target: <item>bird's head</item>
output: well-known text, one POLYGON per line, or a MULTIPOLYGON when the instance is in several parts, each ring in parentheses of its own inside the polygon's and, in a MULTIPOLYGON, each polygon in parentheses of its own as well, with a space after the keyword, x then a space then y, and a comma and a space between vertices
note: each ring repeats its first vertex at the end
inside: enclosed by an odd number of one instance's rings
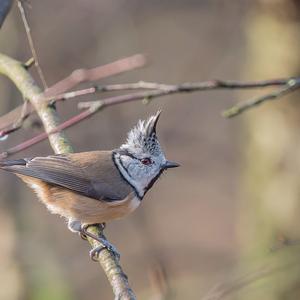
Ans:
POLYGON ((139 123, 128 133, 127 141, 119 149, 114 152, 114 160, 122 175, 134 188, 141 199, 148 190, 149 190, 165 169, 179 167, 179 164, 167 160, 162 150, 157 137, 156 131, 156 127, 160 114, 160 110, 154 115, 147 120, 137 122, 139 123))

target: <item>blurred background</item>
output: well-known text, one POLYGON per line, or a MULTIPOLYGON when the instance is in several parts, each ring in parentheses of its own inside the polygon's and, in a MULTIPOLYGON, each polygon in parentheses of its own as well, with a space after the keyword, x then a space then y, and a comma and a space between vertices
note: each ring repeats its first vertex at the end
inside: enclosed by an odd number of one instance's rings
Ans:
MULTIPOLYGON (((300 237, 299 221, 300 203, 300 164, 299 105, 297 93, 285 98, 256 108, 236 118, 228 120, 220 116, 223 110, 240 100, 259 95, 261 91, 231 91, 227 90, 174 95, 157 99, 147 105, 137 102, 111 107, 68 130, 67 134, 76 151, 117 148, 125 139, 128 130, 140 119, 146 118, 159 109, 163 111, 158 128, 159 138, 168 158, 180 163, 182 167, 165 174, 147 195, 139 209, 126 219, 107 224, 106 235, 121 253, 121 262, 138 299, 261 299, 268 300, 300 298, 300 267, 297 246, 281 247, 281 241, 297 241, 300 237)), ((299 75, 300 25, 300 0, 225 1, 217 0, 187 1, 60 0, 44 1, 32 0, 28 15, 36 48, 48 85, 52 85, 78 68, 89 68, 137 53, 147 54, 148 63, 145 67, 103 80, 99 84, 135 82, 140 80, 167 83, 191 82, 212 79, 258 80, 299 75)), ((90 246, 68 230, 63 219, 49 213, 28 188, 11 174, 0 172, 0 224, 1 228, 0 251, 0 300, 55 300, 113 299, 110 286, 98 264, 91 262, 88 253, 90 246)), ((31 54, 18 10, 15 4, 0 33, 0 51, 22 61, 27 61, 31 54)), ((22 98, 11 82, 2 76, 0 83, 1 98, 0 111, 4 114, 22 103, 22 98)), ((37 134, 41 129, 28 126, 0 143, 0 152, 37 134)), ((77 113, 77 101, 98 99, 102 94, 56 104, 61 117, 64 121, 77 113)), ((46 141, 14 156, 19 157, 41 156, 53 153, 46 141)), ((38 77, 34 69, 33 74, 39 83, 38 77)))

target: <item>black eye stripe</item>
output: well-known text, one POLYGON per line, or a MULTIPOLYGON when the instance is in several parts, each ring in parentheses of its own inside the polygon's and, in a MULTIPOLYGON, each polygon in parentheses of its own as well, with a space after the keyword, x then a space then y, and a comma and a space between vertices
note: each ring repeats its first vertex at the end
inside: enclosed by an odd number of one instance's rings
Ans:
POLYGON ((147 157, 145 158, 138 158, 136 157, 131 153, 127 150, 122 149, 114 152, 118 152, 120 156, 127 156, 132 158, 133 159, 137 160, 141 162, 146 165, 152 164, 154 163, 152 159, 147 157), (143 159, 144 161, 145 159, 149 159, 149 163, 145 164, 146 163, 143 163, 143 159))
POLYGON ((120 155, 124 155, 130 157, 134 159, 139 159, 136 157, 128 151, 126 150, 118 150, 118 152, 120 155))

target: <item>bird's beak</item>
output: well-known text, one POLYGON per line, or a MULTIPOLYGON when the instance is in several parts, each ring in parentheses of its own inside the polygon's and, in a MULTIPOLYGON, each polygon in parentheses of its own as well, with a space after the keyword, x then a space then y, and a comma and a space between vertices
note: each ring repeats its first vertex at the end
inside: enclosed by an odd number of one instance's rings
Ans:
POLYGON ((179 167, 180 165, 178 163, 170 161, 166 161, 166 162, 163 166, 164 169, 173 168, 179 167))

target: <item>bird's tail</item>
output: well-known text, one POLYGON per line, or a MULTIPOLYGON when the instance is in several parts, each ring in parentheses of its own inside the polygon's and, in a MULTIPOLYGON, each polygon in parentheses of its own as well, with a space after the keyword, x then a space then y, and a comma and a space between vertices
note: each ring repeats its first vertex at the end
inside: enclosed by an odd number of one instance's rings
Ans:
POLYGON ((27 161, 24 159, 18 159, 16 160, 0 160, 0 168, 11 167, 11 166, 22 165, 26 165, 27 161))

